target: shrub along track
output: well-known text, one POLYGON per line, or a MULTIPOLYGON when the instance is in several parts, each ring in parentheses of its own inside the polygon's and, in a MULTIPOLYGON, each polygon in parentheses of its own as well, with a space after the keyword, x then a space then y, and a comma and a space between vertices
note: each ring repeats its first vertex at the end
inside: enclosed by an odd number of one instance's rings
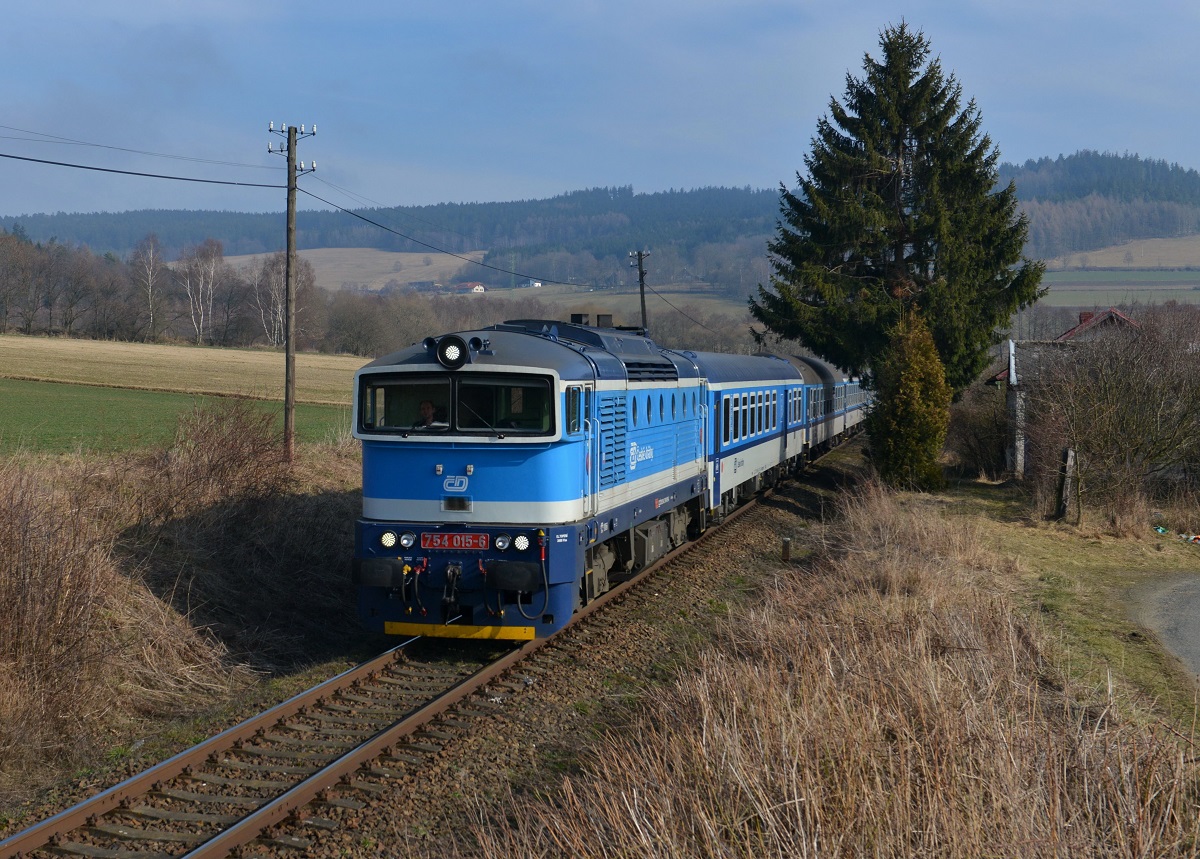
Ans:
POLYGON ((600 719, 619 718, 620 704, 656 675, 661 677, 725 607, 725 598, 756 580, 756 572, 778 571, 779 542, 812 497, 804 487, 791 484, 762 504, 744 506, 725 522, 587 607, 559 635, 498 656, 495 646, 464 643, 404 646, 334 678, 25 831, 0 841, 0 857, 52 853, 85 856, 220 856, 249 843, 254 856, 283 849, 292 855, 378 855, 379 848, 435 853, 471 843, 465 827, 486 800, 501 798, 511 782, 533 786, 555 777, 561 766, 568 766, 600 719))

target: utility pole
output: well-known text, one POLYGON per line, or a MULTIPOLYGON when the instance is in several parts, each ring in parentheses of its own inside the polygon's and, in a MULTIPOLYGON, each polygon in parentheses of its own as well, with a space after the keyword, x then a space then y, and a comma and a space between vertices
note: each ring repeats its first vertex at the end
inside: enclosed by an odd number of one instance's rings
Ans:
POLYGON ((268 143, 268 151, 285 156, 287 160, 288 183, 287 188, 285 297, 285 386, 284 409, 284 449, 285 460, 289 465, 294 462, 295 448, 295 282, 296 268, 295 223, 297 176, 303 173, 316 171, 315 160, 307 170, 302 161, 297 163, 296 154, 298 139, 315 135, 316 125, 306 132, 302 124, 298 132, 295 126, 282 125, 280 130, 276 130, 272 121, 269 125, 269 131, 286 137, 286 144, 277 151, 268 143))
POLYGON ((638 268, 638 275, 640 292, 641 308, 641 320, 643 332, 648 331, 648 324, 645 294, 645 277, 646 273, 643 260, 651 254, 648 250, 641 250, 634 252, 628 252, 631 259, 630 266, 638 268))

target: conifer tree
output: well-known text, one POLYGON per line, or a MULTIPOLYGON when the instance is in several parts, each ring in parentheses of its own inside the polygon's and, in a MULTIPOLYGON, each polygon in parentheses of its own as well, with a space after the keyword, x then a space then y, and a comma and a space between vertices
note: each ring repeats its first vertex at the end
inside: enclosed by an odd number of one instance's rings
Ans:
POLYGON ((929 61, 930 46, 924 35, 901 23, 880 34, 881 60, 865 57, 863 78, 848 75, 844 105, 831 98, 828 116, 821 118, 796 192, 781 187, 781 221, 770 245, 772 278, 750 301, 751 315, 773 335, 800 341, 830 361, 852 371, 866 372, 886 346, 889 332, 909 304, 917 306, 928 323, 951 386, 963 390, 986 365, 989 350, 1016 310, 1037 300, 1043 265, 1021 258, 1029 227, 1019 211, 1014 184, 996 190, 998 151, 981 131, 981 116, 973 100, 961 109, 961 87, 953 76, 944 76, 939 60, 929 61))
POLYGON ((875 366, 877 400, 867 418, 866 428, 870 439, 870 455, 876 470, 886 484, 899 488, 931 491, 943 487, 939 458, 948 430, 951 391, 929 329, 915 309, 909 308, 893 328, 888 346, 880 355, 875 366))

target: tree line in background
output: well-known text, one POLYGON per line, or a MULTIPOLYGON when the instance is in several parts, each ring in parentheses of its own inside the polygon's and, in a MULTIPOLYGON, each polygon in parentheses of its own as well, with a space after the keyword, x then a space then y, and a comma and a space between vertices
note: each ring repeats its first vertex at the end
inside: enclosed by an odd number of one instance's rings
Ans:
MULTIPOLYGON (((17 227, 11 232, 0 232, 0 333, 53 334, 133 341, 171 340, 214 345, 282 345, 286 262, 283 252, 263 258, 259 263, 237 268, 226 262, 221 242, 210 238, 186 249, 171 261, 153 232, 140 240, 124 260, 111 253, 100 256, 83 247, 58 242, 34 243, 17 227)), ((301 259, 297 284, 301 304, 319 306, 312 268, 301 259)))
MULTIPOLYGON (((491 203, 451 203, 356 210, 382 227, 339 211, 299 211, 297 218, 298 248, 357 247, 409 252, 486 250, 489 269, 476 269, 470 277, 496 287, 514 284, 518 271, 533 278, 608 287, 628 279, 627 252, 647 248, 656 255, 650 283, 708 283, 716 293, 743 298, 767 278, 761 269, 765 245, 779 222, 780 189, 706 188, 638 194, 630 185, 570 192, 549 199, 491 203)), ((1029 222, 1028 256, 1046 259, 1139 239, 1200 233, 1200 172, 1136 155, 1082 151, 1071 155, 997 166, 997 189, 1014 182, 1018 201, 1029 222)), ((44 244, 54 238, 125 258, 146 235, 154 233, 171 259, 207 238, 221 242, 227 255, 261 254, 279 250, 285 227, 283 214, 216 211, 142 210, 119 213, 34 214, 0 218, 0 229, 22 233, 44 244)))
MULTIPOLYGON (((17 227, 11 232, 0 231, 0 333, 51 334, 123 341, 180 342, 231 347, 282 347, 285 327, 286 257, 281 251, 240 267, 226 261, 221 242, 208 238, 170 259, 154 232, 142 238, 124 259, 55 241, 35 244, 17 227)), ((443 296, 396 290, 385 295, 344 290, 330 293, 317 286, 312 266, 300 257, 297 272, 297 348, 374 357, 409 345, 435 332, 483 327, 508 318, 560 318, 563 311, 540 302, 532 290, 519 290, 509 296, 443 296)), ((649 322, 659 344, 673 348, 695 348, 699 342, 719 351, 749 351, 753 344, 746 320, 687 307, 653 313, 649 322)), ((603 309, 588 304, 584 293, 577 311, 598 315, 603 309)), ((579 264, 559 259, 561 265, 579 264)))
POLYGON ((1028 256, 1045 260, 1071 253, 1108 247, 1137 239, 1173 237, 1200 233, 1200 172, 1132 154, 1121 155, 1084 150, 1073 155, 1027 161, 1022 165, 1002 164, 998 172, 1000 184, 1014 183, 1029 225, 1028 256))

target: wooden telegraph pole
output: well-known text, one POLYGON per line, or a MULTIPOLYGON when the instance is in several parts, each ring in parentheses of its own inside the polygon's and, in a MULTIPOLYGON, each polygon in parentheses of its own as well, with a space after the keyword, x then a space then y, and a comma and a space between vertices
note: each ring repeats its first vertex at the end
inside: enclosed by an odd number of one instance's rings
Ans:
POLYGON ((631 259, 630 267, 637 266, 640 291, 641 307, 641 321, 643 332, 648 331, 648 324, 645 294, 645 281, 646 271, 644 265, 644 261, 651 253, 647 250, 641 250, 634 252, 628 252, 631 259))
POLYGON ((294 414, 295 410, 295 282, 296 270, 295 223, 297 183, 298 174, 315 171, 315 160, 307 170, 303 162, 297 162, 296 154, 298 139, 315 135, 316 131, 315 124, 309 132, 301 125, 298 132, 297 127, 284 125, 277 131, 271 121, 268 130, 286 137, 285 147, 275 151, 269 143, 268 150, 285 156, 287 160, 286 265, 285 276, 285 335, 284 457, 287 463, 293 463, 295 452, 294 414))

